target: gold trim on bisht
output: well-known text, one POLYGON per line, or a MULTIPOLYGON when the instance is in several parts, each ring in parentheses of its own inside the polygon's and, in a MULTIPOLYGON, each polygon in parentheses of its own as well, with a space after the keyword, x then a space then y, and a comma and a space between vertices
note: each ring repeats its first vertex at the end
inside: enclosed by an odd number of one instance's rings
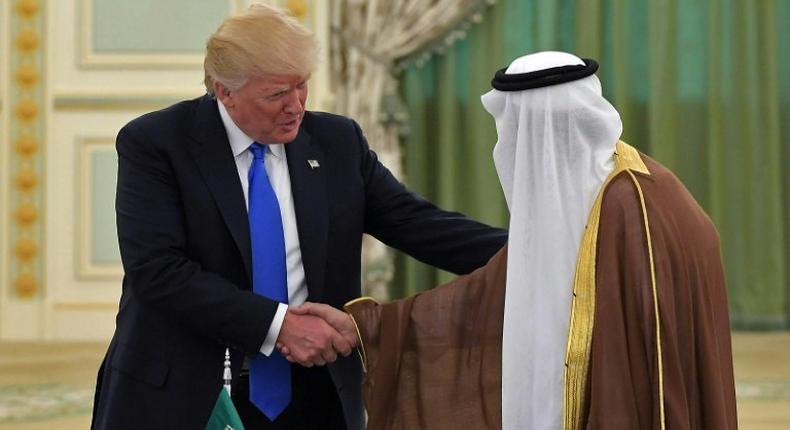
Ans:
POLYGON ((374 297, 364 296, 352 300, 346 303, 343 308, 351 320, 356 330, 359 341, 359 345, 357 351, 359 357, 363 368, 363 372, 367 374, 368 368, 368 364, 366 351, 360 330, 356 320, 350 310, 351 306, 359 302, 370 301, 378 305, 379 303, 374 297))
POLYGON ((636 149, 621 141, 617 142, 614 155, 615 167, 613 171, 606 179, 595 200, 586 224, 578 255, 574 280, 572 304, 564 374, 564 411, 563 430, 579 430, 583 428, 584 416, 588 400, 585 396, 588 378, 595 306, 596 258, 596 247, 600 220, 602 199, 607 186, 620 173, 627 172, 638 192, 643 215, 649 255, 656 327, 659 385, 659 401, 661 429, 665 428, 663 389, 663 372, 658 302, 652 246, 647 213, 643 193, 634 173, 650 174, 636 149))

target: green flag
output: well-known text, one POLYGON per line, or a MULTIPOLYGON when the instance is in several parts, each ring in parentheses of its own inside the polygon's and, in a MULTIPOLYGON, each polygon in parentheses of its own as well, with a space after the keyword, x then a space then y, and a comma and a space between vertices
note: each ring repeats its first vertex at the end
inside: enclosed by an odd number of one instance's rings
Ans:
POLYGON ((227 391, 223 387, 220 391, 219 395, 206 426, 206 430, 244 430, 244 427, 236 409, 227 391))

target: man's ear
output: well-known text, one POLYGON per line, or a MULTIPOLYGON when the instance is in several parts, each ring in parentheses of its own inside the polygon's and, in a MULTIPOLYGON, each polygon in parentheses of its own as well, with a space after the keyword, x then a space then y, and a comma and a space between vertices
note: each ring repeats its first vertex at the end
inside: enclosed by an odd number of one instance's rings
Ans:
POLYGON ((218 100, 220 100, 226 108, 232 108, 233 104, 233 99, 231 90, 221 83, 215 80, 214 83, 214 92, 218 100))

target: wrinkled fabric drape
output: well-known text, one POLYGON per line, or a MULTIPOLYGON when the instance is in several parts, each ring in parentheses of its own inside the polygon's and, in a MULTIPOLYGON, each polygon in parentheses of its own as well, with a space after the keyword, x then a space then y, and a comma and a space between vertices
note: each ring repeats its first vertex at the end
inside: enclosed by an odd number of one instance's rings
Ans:
MULTIPOLYGON (((456 24, 482 1, 475 0, 373 0, 364 2, 352 0, 335 0, 331 5, 332 44, 331 49, 331 72, 334 90, 337 95, 337 110, 357 120, 366 134, 368 141, 381 160, 397 177, 401 177, 401 155, 398 138, 399 118, 384 121, 382 103, 397 103, 397 81, 393 75, 394 62, 418 50, 427 42, 441 35, 456 24)), ((370 237, 365 237, 363 257, 363 286, 367 294, 381 298, 387 298, 386 286, 392 275, 391 257, 387 252, 385 246, 370 237)))
POLYGON ((370 299, 359 299, 346 305, 345 309, 353 315, 361 336, 365 353, 366 372, 363 388, 369 430, 400 429, 501 429, 501 353, 507 250, 505 245, 483 268, 432 290, 402 300, 381 305, 370 299))

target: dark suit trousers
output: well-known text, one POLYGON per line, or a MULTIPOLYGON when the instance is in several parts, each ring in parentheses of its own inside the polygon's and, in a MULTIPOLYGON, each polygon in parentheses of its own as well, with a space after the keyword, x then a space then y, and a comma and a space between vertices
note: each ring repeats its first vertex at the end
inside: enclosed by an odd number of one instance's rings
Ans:
POLYGON ((246 370, 242 370, 241 374, 232 394, 232 398, 241 418, 246 430, 346 430, 342 406, 338 397, 333 383, 326 367, 320 367, 306 368, 292 363, 292 399, 290 403, 277 419, 273 422, 260 412, 258 408, 249 401, 249 378, 246 370))

